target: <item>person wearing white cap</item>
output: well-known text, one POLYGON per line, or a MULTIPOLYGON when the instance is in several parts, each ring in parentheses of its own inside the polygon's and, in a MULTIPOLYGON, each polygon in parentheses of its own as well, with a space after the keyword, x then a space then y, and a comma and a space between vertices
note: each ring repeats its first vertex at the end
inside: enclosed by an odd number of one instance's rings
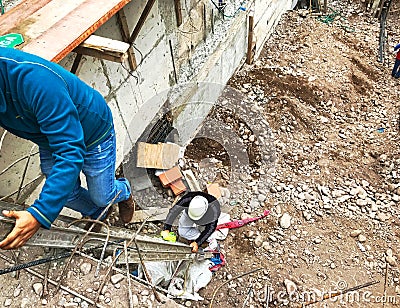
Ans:
POLYGON ((199 247, 213 234, 216 229, 219 217, 221 213, 220 204, 214 196, 200 191, 196 191, 194 192, 188 192, 170 209, 164 224, 164 231, 161 232, 161 235, 169 233, 175 220, 182 211, 182 214, 179 220, 178 228, 178 232, 180 236, 192 242, 190 244, 193 252, 197 252, 199 247))

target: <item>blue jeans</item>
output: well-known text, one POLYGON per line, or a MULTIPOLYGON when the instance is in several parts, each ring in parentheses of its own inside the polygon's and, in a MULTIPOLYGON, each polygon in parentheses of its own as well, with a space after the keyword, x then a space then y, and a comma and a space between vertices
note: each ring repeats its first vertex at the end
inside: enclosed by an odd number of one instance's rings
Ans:
MULTIPOLYGON (((120 192, 114 203, 129 199, 131 192, 131 188, 127 179, 123 178, 115 179, 116 149, 116 140, 114 131, 113 129, 109 136, 99 145, 87 151, 84 160, 82 171, 85 175, 88 189, 83 188, 79 177, 71 193, 65 206, 70 208, 79 212, 84 216, 88 216, 93 219, 97 219, 105 207, 114 199, 118 192, 120 192)), ((48 150, 39 149, 40 155, 41 169, 43 174, 48 177, 54 165, 54 160, 52 156, 52 152, 48 150)))
POLYGON ((399 71, 400 64, 400 60, 398 59, 396 59, 395 62, 392 72, 392 76, 396 78, 400 78, 400 69, 399 71))

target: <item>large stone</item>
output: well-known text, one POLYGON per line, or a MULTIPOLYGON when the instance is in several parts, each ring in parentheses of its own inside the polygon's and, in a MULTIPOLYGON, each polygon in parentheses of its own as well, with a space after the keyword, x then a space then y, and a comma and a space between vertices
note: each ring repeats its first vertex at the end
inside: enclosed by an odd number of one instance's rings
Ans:
POLYGON ((133 294, 132 299, 133 308, 134 307, 139 307, 139 299, 137 295, 135 294, 133 294))
POLYGON ((254 240, 254 245, 257 247, 261 247, 263 244, 263 237, 260 235, 258 235, 254 240))
POLYGON ((117 274, 113 275, 110 280, 111 280, 112 284, 114 284, 114 285, 118 283, 124 279, 125 277, 126 276, 120 273, 117 274))
POLYGON ((395 257, 393 256, 387 256, 386 258, 386 262, 387 262, 392 266, 397 266, 397 262, 395 257))
POLYGON ((81 270, 82 274, 87 275, 90 273, 92 266, 90 263, 89 263, 86 262, 82 263, 80 267, 80 272, 81 270))
POLYGON ((288 294, 290 295, 297 291, 297 285, 292 281, 288 279, 285 279, 284 282, 284 284, 286 288, 288 294))
POLYGON ((350 236, 353 237, 358 237, 362 232, 362 230, 358 229, 351 231, 350 236))
POLYGON ((361 242, 361 243, 366 241, 367 240, 365 236, 366 235, 361 234, 359 235, 358 236, 358 241, 361 242))
POLYGON ((32 287, 33 287, 35 293, 40 296, 43 294, 43 284, 38 282, 39 283, 34 283, 32 287))
POLYGON ((288 213, 284 213, 281 217, 279 221, 280 226, 284 229, 288 229, 290 227, 291 223, 291 217, 288 213))
POLYGON ((21 293, 22 289, 20 283, 14 290, 13 295, 14 297, 18 297, 21 293))

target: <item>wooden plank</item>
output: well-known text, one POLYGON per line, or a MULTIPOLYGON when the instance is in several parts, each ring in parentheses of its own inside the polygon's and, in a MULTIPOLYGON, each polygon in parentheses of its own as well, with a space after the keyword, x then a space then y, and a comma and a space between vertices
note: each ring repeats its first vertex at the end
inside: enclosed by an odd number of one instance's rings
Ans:
POLYGON ((182 17, 181 4, 180 0, 174 0, 175 11, 176 15, 177 26, 179 27, 182 23, 182 17))
MULTIPOLYGON (((124 42, 129 43, 130 34, 129 33, 129 29, 126 16, 123 8, 117 14, 117 19, 120 26, 120 29, 122 37, 124 42)), ((132 44, 129 45, 131 45, 128 50, 128 62, 131 70, 135 70, 137 67, 136 57, 135 56, 132 44)))
POLYGON ((76 54, 76 56, 75 58, 72 66, 70 72, 74 74, 78 74, 82 65, 81 59, 82 61, 83 55, 81 54, 76 54))
POLYGON ((144 9, 130 37, 129 41, 130 43, 134 43, 141 29, 155 2, 155 0, 148 0, 144 9))
POLYGON ((119 41, 94 35, 92 35, 82 43, 76 48, 73 50, 78 53, 91 56, 116 62, 121 63, 127 58, 127 52, 130 47, 130 45, 124 42, 119 41))
POLYGON ((178 162, 179 156, 180 146, 176 144, 163 143, 153 144, 139 142, 137 146, 137 167, 147 168, 164 169, 169 169, 173 167, 178 162))
POLYGON ((202 190, 192 170, 188 169, 189 170, 183 170, 182 172, 187 183, 191 191, 200 191, 202 190))
POLYGON ((40 9, 50 2, 52 0, 24 0, 1 16, 0 21, 1 19, 0 26, 0 33, 1 35, 9 33, 9 29, 15 28, 19 24, 40 9))
POLYGON ((85 40, 131 0, 52 0, 43 7, 21 22, 16 26, 12 26, 8 28, 2 34, 14 32, 24 35, 25 43, 17 47, 29 53, 35 54, 51 61, 58 62, 85 40))
POLYGON ((80 44, 80 48, 81 47, 92 49, 95 49, 101 51, 119 54, 125 54, 130 46, 129 44, 124 42, 107 38, 95 35, 91 35, 90 37, 80 44))
POLYGON ((250 15, 249 17, 248 28, 248 42, 247 51, 246 62, 247 64, 251 64, 253 60, 253 45, 254 27, 254 16, 250 15))

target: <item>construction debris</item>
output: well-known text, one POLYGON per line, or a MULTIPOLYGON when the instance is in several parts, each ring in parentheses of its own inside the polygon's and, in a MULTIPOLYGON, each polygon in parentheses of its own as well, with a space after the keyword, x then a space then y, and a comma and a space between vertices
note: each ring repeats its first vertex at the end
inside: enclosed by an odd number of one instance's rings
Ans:
POLYGON ((150 209, 138 210, 135 211, 131 220, 130 223, 137 223, 145 221, 145 220, 150 221, 164 221, 167 216, 169 209, 170 208, 148 208, 150 209))
POLYGON ((186 169, 188 170, 183 170, 182 172, 184 176, 185 180, 188 185, 190 189, 190 191, 200 191, 202 190, 200 185, 192 170, 190 169, 186 169))
POLYGON ((174 167, 158 175, 159 178, 163 186, 171 188, 171 189, 175 195, 179 195, 187 190, 187 188, 185 184, 182 179, 183 179, 183 175, 180 170, 181 169, 177 166, 174 167))
MULTIPOLYGON (((146 262, 145 265, 149 274, 150 274, 152 280, 155 285, 160 285, 168 290, 168 295, 173 298, 189 299, 197 301, 203 299, 198 293, 199 290, 207 285, 211 281, 212 275, 210 268, 213 264, 210 260, 204 260, 202 261, 187 261, 175 263, 169 262, 146 262)), ((138 272, 139 278, 143 277, 143 269, 139 266, 138 272)))

